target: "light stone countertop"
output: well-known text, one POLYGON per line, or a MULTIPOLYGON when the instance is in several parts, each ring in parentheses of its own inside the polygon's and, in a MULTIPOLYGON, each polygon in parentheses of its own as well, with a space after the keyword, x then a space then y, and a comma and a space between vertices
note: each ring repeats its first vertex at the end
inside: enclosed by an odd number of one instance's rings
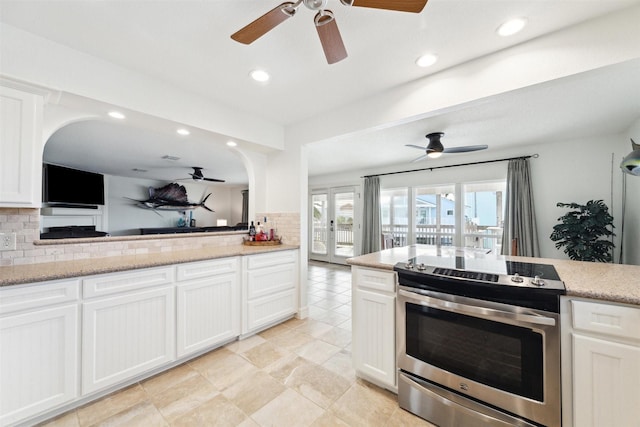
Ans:
POLYGON ((228 257, 252 255, 262 253, 287 250, 298 249, 298 246, 284 244, 275 246, 250 246, 240 245, 208 247, 195 250, 188 250, 159 253, 95 258, 80 260, 31 264, 0 267, 0 287, 28 283, 38 282, 130 270, 228 257))
MULTIPOLYGON (((547 264, 554 265, 561 279, 565 284, 567 295, 635 305, 640 305, 640 266, 552 259, 493 255, 476 252, 482 256, 532 263, 547 264)), ((441 256, 445 257, 457 255, 462 256, 473 251, 448 247, 440 247, 425 245, 409 245, 347 259, 347 263, 351 265, 381 269, 392 270, 396 263, 405 261, 416 256, 441 256)))

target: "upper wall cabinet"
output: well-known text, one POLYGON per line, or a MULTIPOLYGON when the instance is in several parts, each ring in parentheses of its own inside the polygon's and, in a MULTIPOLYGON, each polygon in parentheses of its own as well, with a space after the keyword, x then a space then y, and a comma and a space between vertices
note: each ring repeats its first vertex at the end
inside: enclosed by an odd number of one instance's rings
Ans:
POLYGON ((12 87, 0 80, 0 207, 41 207, 41 165, 42 113, 44 98, 41 93, 29 92, 12 87))

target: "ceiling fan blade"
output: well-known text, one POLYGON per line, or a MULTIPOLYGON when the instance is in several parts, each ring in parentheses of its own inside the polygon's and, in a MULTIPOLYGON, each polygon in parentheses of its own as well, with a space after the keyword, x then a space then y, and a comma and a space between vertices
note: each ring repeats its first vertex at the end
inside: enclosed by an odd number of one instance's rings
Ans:
POLYGON ((476 145, 472 146, 463 146, 459 147, 445 148, 442 153, 456 153, 469 152, 483 150, 488 148, 488 146, 486 145, 476 145))
POLYGON ((353 0, 351 4, 352 6, 382 9, 415 13, 420 13, 424 8, 428 0, 353 0))
POLYGON ((217 182, 225 182, 225 180, 210 178, 204 178, 202 179, 206 181, 217 182))
POLYGON ((292 9, 293 3, 287 2, 278 6, 255 20, 232 35, 231 38, 236 41, 245 44, 250 44, 295 14, 295 9, 292 9))
POLYGON ((426 150, 426 147, 422 146, 420 146, 412 144, 405 144, 405 146, 418 149, 422 150, 426 150))
POLYGON ((330 10, 324 10, 316 15, 314 20, 319 37, 328 63, 333 64, 342 60, 348 56, 339 31, 335 18, 330 10))

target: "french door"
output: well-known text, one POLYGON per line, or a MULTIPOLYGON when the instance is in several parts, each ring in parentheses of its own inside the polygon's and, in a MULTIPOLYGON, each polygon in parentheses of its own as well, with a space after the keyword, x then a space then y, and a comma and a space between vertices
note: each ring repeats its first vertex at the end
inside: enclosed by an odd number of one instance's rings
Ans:
POLYGON ((312 191, 310 198, 310 241, 309 255, 310 259, 335 263, 346 264, 346 259, 357 254, 359 238, 359 216, 355 214, 359 209, 359 195, 356 191, 356 187, 339 187, 312 191))

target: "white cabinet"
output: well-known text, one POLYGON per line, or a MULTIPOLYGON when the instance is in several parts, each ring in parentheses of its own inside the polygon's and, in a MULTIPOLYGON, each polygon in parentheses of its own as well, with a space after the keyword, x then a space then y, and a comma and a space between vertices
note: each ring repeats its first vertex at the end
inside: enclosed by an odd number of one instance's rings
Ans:
POLYGON ((41 94, 32 93, 6 86, 6 82, 0 80, 0 207, 37 207, 41 206, 42 146, 42 114, 43 98, 41 94))
POLYGON ((175 360, 175 292, 171 267, 152 269, 98 276, 84 280, 83 287, 84 296, 82 320, 82 393, 87 394, 118 383, 175 360), (92 299, 96 295, 107 295, 92 299), (165 286, 163 280, 168 281, 165 286))
POLYGON ((640 308, 618 304, 571 298, 563 298, 561 306, 564 325, 562 354, 563 366, 563 425, 581 427, 614 426, 619 427, 636 426, 640 417, 640 402, 637 397, 640 386, 640 308))
POLYGON ((79 313, 78 302, 80 285, 78 280, 67 280, 12 287, 0 290, 0 425, 7 425, 67 403, 78 397, 79 313))
POLYGON ((243 269, 244 273, 243 288, 243 314, 242 331, 243 335, 255 332, 293 315, 297 312, 297 282, 297 251, 290 250, 247 256, 243 258, 243 269))
POLYGON ((239 290, 240 284, 239 263, 237 257, 185 264, 177 267, 177 356, 182 357, 230 340, 238 336, 240 332, 240 313, 239 290))
POLYGON ((354 367, 358 375, 381 386, 392 390, 396 390, 396 377, 395 308, 396 294, 395 296, 396 272, 371 269, 352 266, 353 298, 353 345, 352 350, 354 367))

